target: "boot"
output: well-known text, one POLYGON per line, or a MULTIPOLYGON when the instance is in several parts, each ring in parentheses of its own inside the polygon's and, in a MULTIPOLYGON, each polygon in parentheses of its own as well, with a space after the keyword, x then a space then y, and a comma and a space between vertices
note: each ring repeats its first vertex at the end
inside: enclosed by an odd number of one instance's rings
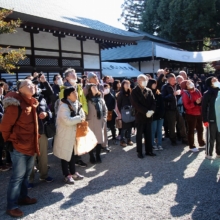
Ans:
POLYGON ((96 160, 94 156, 93 151, 91 151, 89 152, 90 158, 90 163, 92 164, 96 164, 96 160))
POLYGON ((100 155, 101 151, 101 145, 99 144, 97 144, 96 149, 96 162, 98 163, 102 163, 100 155))

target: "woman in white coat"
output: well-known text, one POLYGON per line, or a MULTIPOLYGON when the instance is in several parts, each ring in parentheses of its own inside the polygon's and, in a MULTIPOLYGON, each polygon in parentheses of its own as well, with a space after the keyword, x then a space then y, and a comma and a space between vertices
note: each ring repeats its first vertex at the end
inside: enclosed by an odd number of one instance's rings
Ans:
POLYGON ((84 178, 80 174, 75 171, 74 146, 76 142, 76 132, 77 124, 85 120, 85 116, 81 103, 77 100, 78 96, 76 91, 74 87, 69 87, 64 90, 64 97, 61 101, 57 114, 56 125, 56 133, 54 141, 53 151, 54 155, 61 159, 61 163, 63 174, 65 177, 65 183, 73 184, 75 180, 79 180, 84 178))
POLYGON ((102 162, 101 159, 100 155, 101 149, 101 144, 103 144, 105 140, 105 136, 104 129, 106 125, 107 119, 107 111, 108 111, 104 100, 102 97, 100 92, 99 92, 96 84, 88 84, 88 92, 87 96, 88 106, 88 114, 86 118, 87 122, 88 120, 89 127, 93 132, 95 135, 98 142, 98 143, 95 148, 96 153, 96 157, 94 156, 93 151, 93 150, 89 152, 90 158, 90 162, 93 164, 102 162))

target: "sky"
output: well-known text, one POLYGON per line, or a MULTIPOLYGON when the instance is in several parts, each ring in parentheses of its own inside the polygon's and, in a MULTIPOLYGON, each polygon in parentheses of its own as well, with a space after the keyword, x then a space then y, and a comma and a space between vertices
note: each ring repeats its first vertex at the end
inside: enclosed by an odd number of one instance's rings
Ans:
MULTIPOLYGON (((122 29, 125 29, 123 25, 117 20, 120 16, 122 11, 121 6, 124 2, 124 0, 72 0, 73 10, 74 14, 84 17, 93 19, 98 20, 109 25, 122 29)), ((59 1, 61 0, 57 0, 55 1, 59 1)))

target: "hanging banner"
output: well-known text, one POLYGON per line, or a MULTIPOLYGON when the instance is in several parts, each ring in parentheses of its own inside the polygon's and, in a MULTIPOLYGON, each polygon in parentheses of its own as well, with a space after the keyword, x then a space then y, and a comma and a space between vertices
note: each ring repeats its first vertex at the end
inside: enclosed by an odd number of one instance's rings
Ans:
POLYGON ((155 45, 156 55, 156 57, 166 58, 165 59, 177 61, 191 63, 204 63, 209 62, 216 61, 220 60, 220 49, 216 50, 208 51, 194 52, 184 51, 166 48, 161 46, 155 45))

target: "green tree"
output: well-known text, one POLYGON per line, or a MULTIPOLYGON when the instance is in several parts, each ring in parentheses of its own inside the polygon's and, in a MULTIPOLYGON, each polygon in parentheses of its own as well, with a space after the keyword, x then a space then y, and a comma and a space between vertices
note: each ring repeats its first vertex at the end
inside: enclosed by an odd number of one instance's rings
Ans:
POLYGON ((144 12, 142 18, 142 24, 140 27, 141 30, 157 35, 171 41, 176 42, 183 48, 189 50, 197 50, 202 51, 204 45, 208 45, 204 42, 207 42, 207 38, 211 39, 220 37, 220 0, 155 0, 146 0, 146 4, 144 12))
POLYGON ((145 1, 147 0, 124 0, 124 3, 121 5, 122 11, 120 18, 118 20, 127 28, 125 29, 134 28, 138 29, 142 21, 142 16, 145 6, 145 1))
MULTIPOLYGON (((9 47, 5 48, 0 47, 0 69, 4 70, 9 73, 11 73, 11 69, 12 70, 16 68, 20 68, 19 67, 15 65, 22 59, 22 60, 25 59, 25 49, 11 50, 9 47)), ((21 22, 18 18, 18 20, 5 21, 5 18, 11 14, 13 12, 9 10, 2 9, 1 11, 0 9, 0 34, 12 34, 16 32, 16 28, 17 28, 20 26, 21 22)))

